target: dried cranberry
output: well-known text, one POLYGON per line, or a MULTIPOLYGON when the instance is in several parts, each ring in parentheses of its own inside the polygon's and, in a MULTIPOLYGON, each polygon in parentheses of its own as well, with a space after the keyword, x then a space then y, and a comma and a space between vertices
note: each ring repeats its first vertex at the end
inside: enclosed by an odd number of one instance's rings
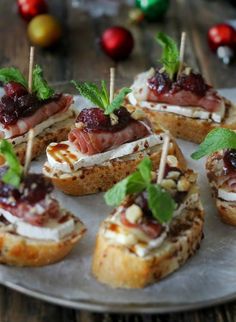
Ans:
POLYGON ((227 172, 234 171, 236 170, 236 149, 228 149, 230 150, 226 150, 223 157, 224 166, 224 170, 227 172))
POLYGON ((127 125, 132 119, 129 112, 124 108, 122 107, 118 110, 113 113, 118 117, 118 123, 114 125, 111 124, 111 119, 109 115, 105 115, 103 110, 99 108, 94 107, 92 108, 86 108, 81 111, 77 118, 76 122, 82 122, 85 126, 85 130, 92 131, 109 131, 114 132, 119 130, 127 126, 127 125))
POLYGON ((12 97, 19 97, 23 95, 27 94, 28 91, 27 90, 24 86, 16 82, 13 82, 13 81, 4 85, 4 90, 6 95, 12 97))
POLYGON ((148 80, 148 87, 149 85, 150 89, 155 90, 158 94, 162 94, 166 93, 170 91, 172 86, 172 82, 168 75, 165 72, 161 73, 158 71, 156 71, 156 73, 153 77, 148 80))

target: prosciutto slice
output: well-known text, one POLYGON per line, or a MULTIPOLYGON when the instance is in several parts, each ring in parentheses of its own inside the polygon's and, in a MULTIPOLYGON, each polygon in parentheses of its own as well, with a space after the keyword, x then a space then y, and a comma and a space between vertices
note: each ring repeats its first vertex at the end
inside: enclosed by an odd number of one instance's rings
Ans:
MULTIPOLYGON (((16 124, 12 125, 5 125, 4 127, 7 131, 7 138, 11 138, 22 135, 27 132, 32 128, 44 121, 46 120, 53 115, 57 113, 61 113, 66 112, 72 103, 73 99, 73 97, 69 95, 61 95, 61 96, 58 100, 54 101, 51 102, 39 108, 33 115, 19 119, 16 124), (10 131, 10 135, 9 137, 9 133, 10 131)), ((6 133, 3 128, 3 130, 0 130, 0 139, 4 138, 6 137, 6 133)))
POLYGON ((116 132, 102 131, 97 132, 95 131, 86 131, 85 129, 75 128, 69 133, 68 137, 70 142, 72 142, 77 149, 84 154, 91 155, 103 152, 110 149, 114 148, 128 142, 131 142, 149 135, 151 132, 150 126, 143 122, 134 120, 128 124, 125 128, 121 130, 116 132))

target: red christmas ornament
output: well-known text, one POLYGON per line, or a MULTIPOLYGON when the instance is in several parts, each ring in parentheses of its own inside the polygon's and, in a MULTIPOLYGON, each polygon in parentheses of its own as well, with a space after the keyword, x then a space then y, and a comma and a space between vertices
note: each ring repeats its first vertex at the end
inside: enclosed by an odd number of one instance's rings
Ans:
POLYGON ((48 11, 48 7, 46 2, 44 1, 46 0, 18 0, 17 3, 18 7, 18 11, 24 20, 29 21, 34 17, 37 15, 45 13, 49 12, 48 11))
POLYGON ((134 40, 132 35, 130 31, 123 27, 118 26, 114 26, 105 30, 101 37, 101 44, 102 48, 106 54, 114 60, 117 61, 126 59, 131 53, 133 49, 134 45, 134 40))
POLYGON ((234 28, 228 24, 222 23, 223 24, 218 24, 210 28, 208 32, 208 40, 210 48, 214 51, 216 51, 219 46, 227 46, 235 50, 236 46, 236 32, 234 28))

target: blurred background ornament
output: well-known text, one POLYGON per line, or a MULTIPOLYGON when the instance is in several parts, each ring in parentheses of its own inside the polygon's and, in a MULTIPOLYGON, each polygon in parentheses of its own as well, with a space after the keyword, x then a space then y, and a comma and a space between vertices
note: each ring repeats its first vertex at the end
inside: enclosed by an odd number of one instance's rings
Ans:
POLYGON ((236 31, 234 27, 227 23, 222 23, 216 25, 212 27, 208 30, 208 42, 209 46, 213 52, 216 52, 217 56, 224 62, 222 63, 228 64, 232 61, 235 55, 236 49, 236 31))
POLYGON ((29 21, 34 17, 40 14, 47 13, 48 11, 48 7, 46 2, 44 1, 46 0, 17 0, 18 11, 21 16, 24 20, 29 21))
POLYGON ((111 58, 116 61, 123 60, 127 58, 131 53, 133 49, 134 45, 134 40, 132 35, 130 31, 127 29, 123 27, 119 26, 114 26, 105 30, 102 35, 100 39, 101 46, 104 52, 111 58))
POLYGON ((144 14, 146 19, 150 21, 156 21, 162 19, 165 15, 169 7, 170 3, 170 1, 168 0, 135 0, 136 6, 138 8, 142 10, 144 14))
POLYGON ((142 10, 138 8, 132 8, 131 10, 130 8, 129 15, 129 19, 131 23, 135 24, 139 24, 144 20, 145 16, 142 10))
POLYGON ((60 24, 57 19, 53 16, 48 14, 42 14, 44 15, 39 15, 33 18, 30 22, 27 30, 29 39, 33 45, 37 45, 43 47, 49 47, 53 45, 61 38, 62 34, 62 29, 60 24))

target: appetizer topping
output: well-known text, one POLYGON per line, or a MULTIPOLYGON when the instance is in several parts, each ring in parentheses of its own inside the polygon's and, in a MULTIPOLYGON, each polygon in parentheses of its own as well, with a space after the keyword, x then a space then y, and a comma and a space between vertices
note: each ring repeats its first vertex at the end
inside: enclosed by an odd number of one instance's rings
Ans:
POLYGON ((58 202, 50 197, 50 193, 52 192, 53 188, 52 184, 40 174, 29 174, 26 176, 23 175, 23 170, 14 152, 12 145, 7 140, 0 140, 0 153, 4 158, 6 163, 0 168, 0 206, 2 213, 10 213, 10 215, 20 218, 29 223, 35 225, 41 225, 50 218, 56 218, 59 214, 59 207, 58 202))
POLYGON ((81 123, 83 123, 83 128, 85 131, 92 132, 107 131, 112 132, 116 132, 126 127, 132 120, 131 114, 123 107, 121 107, 116 111, 113 113, 117 116, 118 120, 118 123, 113 125, 109 116, 105 114, 103 110, 99 108, 93 107, 95 108, 86 108, 81 111, 78 116, 76 120, 76 124, 81 123))
POLYGON ((108 93, 104 80, 102 81, 100 90, 95 84, 85 83, 76 83, 74 80, 73 83, 79 91, 81 95, 89 99, 97 106, 89 109, 85 109, 78 115, 75 128, 70 132, 68 137, 69 141, 73 143, 78 150, 84 154, 92 155, 112 149, 123 144, 124 143, 133 141, 145 137, 151 133, 150 125, 147 120, 140 122, 133 119, 131 114, 123 107, 121 105, 127 93, 130 93, 130 89, 124 87, 115 97, 112 102, 109 102, 108 93))
POLYGON ((43 77, 41 67, 35 66, 33 73, 33 92, 29 93, 26 87, 26 81, 23 75, 20 73, 18 69, 10 68, 6 68, 0 69, 0 79, 4 84, 5 95, 0 99, 0 122, 2 125, 2 129, 0 132, 0 137, 4 138, 8 138, 21 135, 27 132, 32 127, 45 120, 52 115, 58 112, 66 111, 69 107, 72 101, 72 97, 54 93, 53 89, 49 87, 43 77))
POLYGON ((236 149, 236 133, 232 130, 224 128, 215 128, 217 129, 213 129, 210 133, 208 133, 204 140, 199 146, 198 149, 190 156, 194 159, 197 160, 207 155, 209 155, 217 151, 225 149, 236 149))
POLYGON ((170 194, 159 185, 151 182, 152 178, 151 171, 152 164, 150 158, 144 158, 142 162, 138 166, 137 171, 118 183, 105 194, 105 200, 108 205, 113 205, 117 206, 124 200, 125 196, 130 195, 139 194, 145 191, 148 196, 142 195, 138 200, 138 206, 142 209, 144 213, 152 214, 152 217, 162 224, 169 221, 172 217, 173 212, 176 206, 176 205, 170 194))
MULTIPOLYGON (((194 208, 199 196, 195 189, 191 190, 191 183, 196 183, 196 175, 192 171, 188 171, 184 174, 178 169, 169 167, 170 171, 167 171, 167 175, 175 172, 176 179, 164 179, 160 185, 153 183, 156 178, 152 175, 151 166, 151 161, 146 157, 139 165, 137 171, 117 184, 105 194, 105 199, 108 205, 119 205, 112 214, 105 222, 104 234, 106 238, 111 239, 116 242, 127 246, 130 250, 139 256, 143 257, 147 255, 162 244, 168 235, 173 217, 180 215, 186 207, 194 208), (180 180, 180 191, 178 191, 178 183, 180 180), (169 186, 165 189, 162 187, 166 185, 169 186)), ((175 156, 171 156, 172 162, 175 156)))

